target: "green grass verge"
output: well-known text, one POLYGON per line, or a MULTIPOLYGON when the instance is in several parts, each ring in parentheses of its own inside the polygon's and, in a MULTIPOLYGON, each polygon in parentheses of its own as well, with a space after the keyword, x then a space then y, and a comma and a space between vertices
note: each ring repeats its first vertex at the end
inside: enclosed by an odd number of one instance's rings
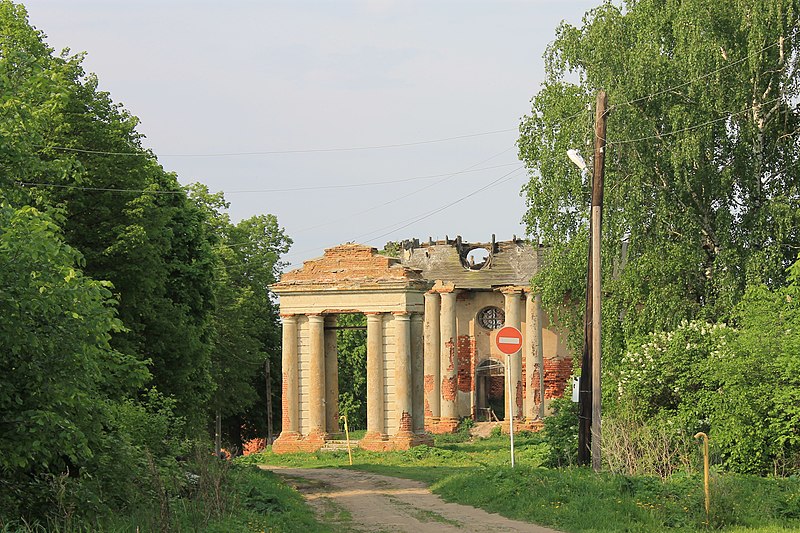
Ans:
POLYGON ((313 511, 305 502, 300 494, 272 473, 250 465, 239 465, 223 469, 225 475, 209 479, 210 483, 200 483, 191 494, 170 499, 163 508, 156 502, 127 509, 126 513, 113 514, 89 523, 68 520, 43 524, 20 521, 4 522, 0 519, 0 533, 87 533, 91 532, 112 533, 153 531, 221 533, 279 532, 314 532, 327 533, 335 530, 316 520, 313 511))
POLYGON ((676 476, 666 481, 653 477, 632 477, 605 473, 597 474, 585 468, 548 469, 541 466, 547 456, 547 445, 534 435, 516 437, 516 468, 511 470, 508 437, 495 437, 467 442, 457 442, 458 438, 438 439, 435 447, 422 446, 406 451, 376 453, 354 450, 354 465, 349 467, 347 452, 275 455, 270 451, 247 458, 247 462, 310 468, 321 467, 351 468, 424 481, 445 500, 474 506, 512 518, 533 522, 569 532, 602 531, 696 531, 710 528, 734 532, 763 532, 800 530, 800 478, 779 479, 717 474, 712 479, 710 527, 705 524, 704 499, 701 476, 676 476))

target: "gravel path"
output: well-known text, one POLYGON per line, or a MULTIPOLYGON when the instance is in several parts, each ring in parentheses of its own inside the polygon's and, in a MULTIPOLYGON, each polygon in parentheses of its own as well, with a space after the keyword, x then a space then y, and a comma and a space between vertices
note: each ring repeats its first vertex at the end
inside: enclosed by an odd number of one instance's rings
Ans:
POLYGON ((301 492, 315 510, 319 520, 332 526, 336 531, 433 533, 466 531, 475 532, 511 532, 558 533, 554 530, 524 522, 515 521, 468 506, 444 502, 439 496, 432 494, 422 482, 345 469, 309 469, 260 466, 276 473, 301 492))

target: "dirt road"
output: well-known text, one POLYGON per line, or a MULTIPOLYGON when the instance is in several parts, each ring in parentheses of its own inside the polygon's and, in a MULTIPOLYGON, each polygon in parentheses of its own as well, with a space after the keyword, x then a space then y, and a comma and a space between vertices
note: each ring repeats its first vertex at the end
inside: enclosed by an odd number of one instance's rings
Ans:
POLYGON ((531 524, 512 520, 472 507, 445 502, 428 490, 425 484, 421 482, 344 469, 305 469, 261 466, 276 473, 300 491, 315 510, 320 521, 329 524, 337 531, 434 533, 467 531, 478 532, 512 532, 557 533, 553 530, 531 524))

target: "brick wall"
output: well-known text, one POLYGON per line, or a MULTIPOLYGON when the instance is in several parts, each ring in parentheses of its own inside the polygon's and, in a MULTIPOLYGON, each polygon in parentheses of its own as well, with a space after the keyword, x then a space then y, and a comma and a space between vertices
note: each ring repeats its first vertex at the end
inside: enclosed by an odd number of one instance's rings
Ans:
POLYGON ((457 346, 457 353, 458 367, 457 371, 458 381, 458 391, 468 393, 474 390, 474 382, 476 346, 476 340, 472 337, 468 335, 463 335, 458 337, 457 346))
POLYGON ((406 279, 411 280, 422 279, 419 272, 400 265, 399 259, 377 254, 377 250, 372 247, 354 244, 346 244, 327 249, 322 258, 305 261, 302 268, 291 271, 282 275, 281 280, 276 286, 306 281, 319 282, 343 281, 361 279, 406 279))
POLYGON ((568 379, 570 378, 573 369, 572 358, 567 357, 563 359, 545 359, 544 363, 545 373, 544 383, 545 385, 545 399, 550 399, 562 397, 564 393, 568 379))

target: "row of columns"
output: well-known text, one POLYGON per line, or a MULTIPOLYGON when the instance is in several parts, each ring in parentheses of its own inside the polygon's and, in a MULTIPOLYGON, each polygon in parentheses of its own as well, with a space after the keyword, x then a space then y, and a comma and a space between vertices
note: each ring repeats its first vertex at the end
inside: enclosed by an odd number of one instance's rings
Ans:
MULTIPOLYGON (((308 328, 308 376, 307 385, 308 418, 304 433, 324 435, 338 427, 338 357, 336 345, 335 315, 307 314, 308 328)), ((405 312, 394 312, 394 323, 395 367, 394 371, 395 395, 395 426, 399 435, 424 431, 422 367, 423 363, 422 336, 422 315, 405 312)), ((367 434, 384 437, 387 433, 391 424, 385 418, 384 322, 388 313, 367 313, 367 434)), ((284 313, 282 336, 283 400, 282 427, 287 436, 300 434, 299 383, 298 315, 284 313)))
MULTIPOLYGON (((457 392, 457 348, 456 291, 425 293, 425 313, 424 336, 425 414, 435 420, 449 420, 458 418, 457 392)), ((524 348, 522 352, 508 358, 506 378, 511 384, 511 393, 506 402, 506 413, 512 413, 515 418, 532 420, 544 416, 543 390, 544 378, 542 343, 541 298, 520 287, 501 288, 504 298, 505 325, 520 328, 524 308, 526 326, 524 348), (522 363, 525 357, 525 376, 522 375, 522 363), (525 389, 523 383, 527 385, 528 394, 522 394, 525 389)))
POLYGON ((519 287, 509 287, 501 290, 504 296, 505 325, 514 327, 521 330, 521 315, 524 309, 526 327, 523 333, 523 349, 515 355, 509 356, 508 373, 507 379, 511 381, 512 398, 507 398, 506 405, 507 413, 513 413, 514 418, 532 420, 544 417, 544 364, 542 340, 542 320, 541 297, 519 287), (522 364, 525 360, 525 376, 522 375, 522 364))
POLYGON ((429 292, 425 294, 424 356, 425 394, 425 413, 436 421, 452 421, 458 419, 457 402, 457 331, 456 308, 456 292, 429 292))

